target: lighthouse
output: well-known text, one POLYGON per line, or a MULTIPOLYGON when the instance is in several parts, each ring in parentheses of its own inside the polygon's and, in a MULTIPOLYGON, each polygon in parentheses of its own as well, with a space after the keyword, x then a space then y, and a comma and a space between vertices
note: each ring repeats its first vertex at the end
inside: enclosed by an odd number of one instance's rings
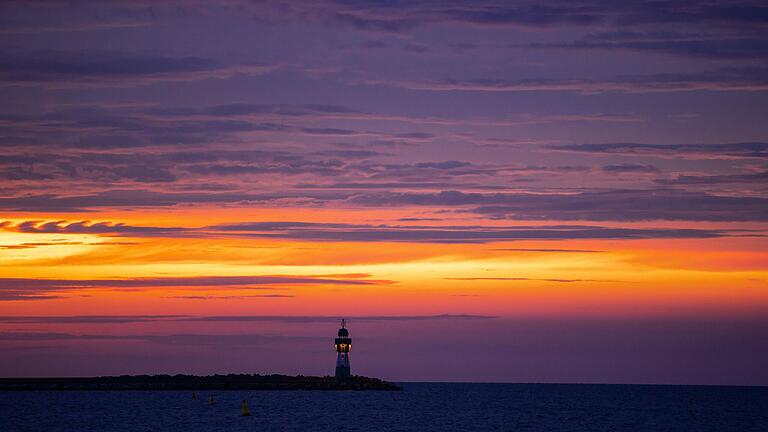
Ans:
POLYGON ((349 332, 346 328, 346 323, 345 319, 341 319, 341 327, 338 332, 335 342, 335 346, 337 354, 337 359, 336 363, 335 376, 337 380, 343 379, 348 377, 351 375, 349 358, 349 352, 351 349, 351 339, 349 336, 349 332))

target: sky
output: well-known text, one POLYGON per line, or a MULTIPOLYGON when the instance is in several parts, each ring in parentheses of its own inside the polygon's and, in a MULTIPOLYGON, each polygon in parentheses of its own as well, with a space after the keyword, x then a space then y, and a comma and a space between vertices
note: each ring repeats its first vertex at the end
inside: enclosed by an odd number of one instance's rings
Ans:
POLYGON ((349 319, 352 373, 400 381, 563 382, 768 385, 768 52, 768 5, 760 1, 452 0, 160 1, 9 1, 0 3, 0 323, 0 377, 168 373, 275 373, 329 375, 335 364, 333 341, 341 317, 349 319))

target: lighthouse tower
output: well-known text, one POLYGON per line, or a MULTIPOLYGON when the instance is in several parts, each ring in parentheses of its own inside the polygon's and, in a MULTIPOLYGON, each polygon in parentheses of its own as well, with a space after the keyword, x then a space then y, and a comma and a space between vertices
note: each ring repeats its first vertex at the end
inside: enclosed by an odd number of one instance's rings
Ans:
POLYGON ((337 380, 351 376, 349 357, 349 352, 351 349, 351 339, 348 331, 346 328, 346 323, 345 319, 341 319, 341 327, 338 331, 337 337, 335 340, 335 346, 337 354, 337 359, 336 363, 335 376, 337 380))

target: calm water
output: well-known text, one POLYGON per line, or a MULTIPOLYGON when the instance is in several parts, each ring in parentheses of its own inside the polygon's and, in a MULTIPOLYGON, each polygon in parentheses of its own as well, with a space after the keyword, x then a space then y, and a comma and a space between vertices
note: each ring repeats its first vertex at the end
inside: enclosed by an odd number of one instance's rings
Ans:
POLYGON ((509 384, 450 384, 407 383, 403 392, 244 391, 201 392, 199 400, 193 400, 190 392, 0 392, 0 431, 328 431, 695 431, 768 431, 768 388, 673 386, 509 384), (242 399, 247 399, 253 416, 240 417, 242 399), (218 404, 209 407, 206 400, 209 395, 215 395, 218 404))

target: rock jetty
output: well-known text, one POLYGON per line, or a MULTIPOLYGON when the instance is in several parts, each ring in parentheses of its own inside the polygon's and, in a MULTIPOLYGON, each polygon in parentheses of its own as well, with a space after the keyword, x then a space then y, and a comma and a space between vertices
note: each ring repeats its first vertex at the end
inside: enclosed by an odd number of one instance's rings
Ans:
POLYGON ((212 375, 206 376, 180 375, 127 375, 117 376, 58 378, 0 378, 0 391, 87 391, 146 390, 352 390, 356 391, 369 390, 390 391, 403 389, 395 384, 380 379, 361 376, 352 376, 340 381, 333 377, 244 374, 212 375))

